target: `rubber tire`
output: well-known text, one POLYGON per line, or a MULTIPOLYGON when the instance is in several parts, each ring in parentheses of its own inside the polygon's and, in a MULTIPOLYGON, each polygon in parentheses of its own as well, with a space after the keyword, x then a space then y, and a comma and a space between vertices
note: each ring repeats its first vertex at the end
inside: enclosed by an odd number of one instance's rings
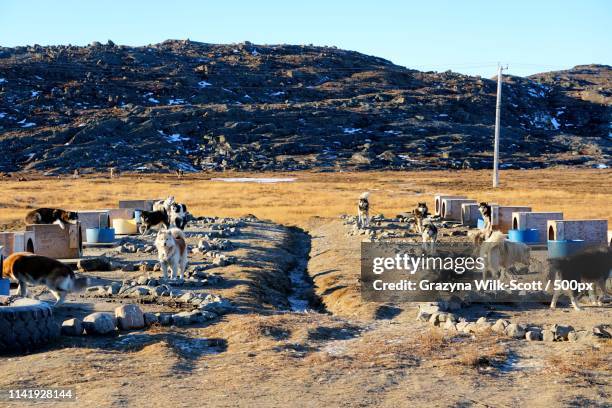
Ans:
POLYGON ((61 327, 54 319, 52 307, 47 303, 42 302, 32 299, 27 299, 23 298, 14 302, 9 306, 0 306, 0 354, 29 352, 37 348, 50 343, 56 340, 60 337, 61 327))

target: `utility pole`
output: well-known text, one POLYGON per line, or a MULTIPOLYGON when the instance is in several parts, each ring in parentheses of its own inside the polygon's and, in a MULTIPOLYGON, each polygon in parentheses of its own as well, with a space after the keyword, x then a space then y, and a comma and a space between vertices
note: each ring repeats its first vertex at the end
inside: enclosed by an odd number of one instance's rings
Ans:
POLYGON ((499 145, 500 127, 501 105, 502 76, 502 71, 508 67, 504 67, 500 64, 498 64, 497 87, 496 114, 495 128, 494 149, 493 176, 493 187, 495 188, 499 186, 499 145))

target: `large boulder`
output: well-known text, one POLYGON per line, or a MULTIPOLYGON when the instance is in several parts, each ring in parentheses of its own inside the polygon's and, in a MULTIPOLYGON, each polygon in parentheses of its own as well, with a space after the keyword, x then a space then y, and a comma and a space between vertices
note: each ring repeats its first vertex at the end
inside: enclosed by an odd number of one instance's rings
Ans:
POLYGON ((116 320, 115 316, 111 313, 107 312, 96 312, 86 316, 83 320, 83 326, 87 334, 107 334, 115 331, 116 325, 116 320))
POLYGON ((115 315, 119 329, 124 330, 140 329, 145 326, 145 322, 143 313, 141 309, 136 305, 129 304, 127 305, 121 305, 115 309, 115 315))

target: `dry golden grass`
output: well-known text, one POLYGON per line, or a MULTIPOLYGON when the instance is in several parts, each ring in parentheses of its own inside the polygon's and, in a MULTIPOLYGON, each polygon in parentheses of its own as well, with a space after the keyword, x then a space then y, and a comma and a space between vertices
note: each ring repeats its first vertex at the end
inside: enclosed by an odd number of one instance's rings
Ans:
POLYGON ((200 215, 236 216, 251 213, 263 219, 269 219, 280 223, 305 226, 312 216, 332 217, 344 213, 354 213, 356 199, 362 191, 371 191, 372 212, 393 216, 400 212, 412 209, 418 201, 425 201, 433 207, 433 193, 464 194, 477 200, 497 202, 501 204, 531 205, 535 211, 550 210, 563 211, 566 218, 603 218, 612 221, 612 215, 609 209, 612 196, 612 171, 590 169, 568 170, 502 171, 501 189, 491 189, 491 171, 368 172, 315 173, 311 172, 258 174, 232 173, 204 173, 179 180, 170 175, 124 176, 111 180, 104 176, 83 177, 78 179, 29 176, 29 181, 18 182, 15 178, 1 178, 2 192, 0 199, 0 224, 21 220, 28 210, 44 206, 84 209, 110 208, 116 206, 119 199, 160 198, 173 193, 179 201, 187 203, 192 213, 200 215), (297 177, 295 182, 271 184, 243 183, 231 183, 212 181, 213 177, 232 177, 297 177))
POLYGON ((590 347, 575 354, 567 355, 551 355, 547 360, 546 369, 567 377, 580 377, 587 378, 600 372, 612 374, 612 341, 608 340, 600 343, 600 347, 590 347))

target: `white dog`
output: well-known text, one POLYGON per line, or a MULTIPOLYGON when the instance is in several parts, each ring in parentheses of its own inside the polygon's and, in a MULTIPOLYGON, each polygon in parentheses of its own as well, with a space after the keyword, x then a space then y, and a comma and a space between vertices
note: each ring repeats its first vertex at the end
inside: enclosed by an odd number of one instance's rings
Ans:
POLYGON ((153 206, 153 211, 160 211, 165 210, 167 214, 170 214, 171 210, 171 206, 175 203, 175 199, 174 196, 170 196, 164 200, 160 200, 154 203, 153 206))
POLYGON ((506 235, 498 231, 493 231, 490 237, 486 239, 481 247, 481 254, 485 259, 485 267, 483 271, 483 280, 487 280, 487 274, 490 273, 493 278, 499 279, 503 278, 504 273, 508 268, 516 263, 520 263, 526 265, 530 265, 530 248, 525 244, 517 242, 513 242, 506 240, 506 235))
POLYGON ((176 279, 178 274, 180 279, 184 279, 184 275, 188 261, 188 250, 185 239, 184 233, 179 228, 171 228, 167 230, 160 230, 157 235, 155 243, 158 253, 158 258, 160 262, 164 280, 167 279, 167 272, 169 267, 171 271, 171 278, 176 279))
POLYGON ((365 192, 360 195, 358 203, 358 228, 369 227, 369 192, 365 192))

